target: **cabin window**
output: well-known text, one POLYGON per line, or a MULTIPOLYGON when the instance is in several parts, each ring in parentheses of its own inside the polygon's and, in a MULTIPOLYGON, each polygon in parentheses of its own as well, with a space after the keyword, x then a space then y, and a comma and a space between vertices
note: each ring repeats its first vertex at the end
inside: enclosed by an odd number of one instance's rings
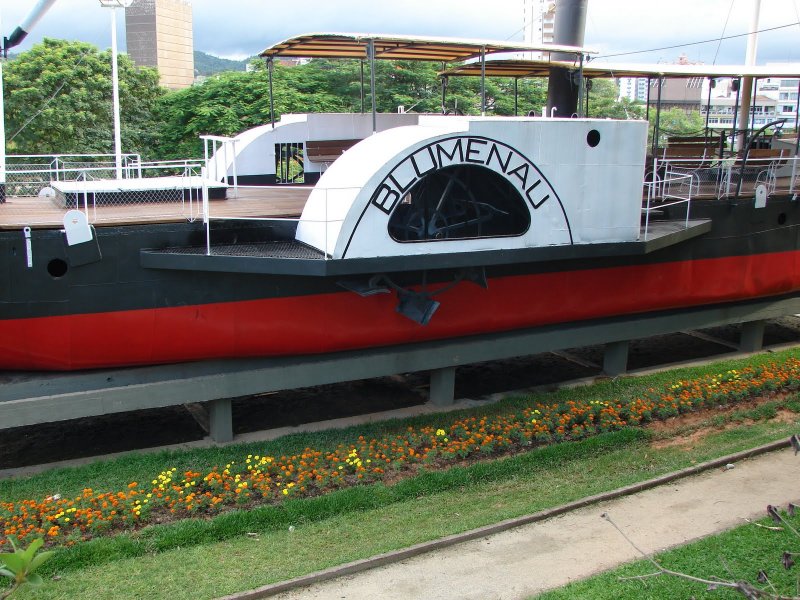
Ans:
POLYGON ((302 142, 275 143, 275 178, 276 184, 299 184, 304 183, 304 151, 302 142))
POLYGON ((473 165, 460 165, 441 169, 425 176, 416 183, 396 206, 389 220, 389 233, 394 240, 400 242, 411 242, 513 236, 523 235, 530 227, 530 214, 527 205, 515 187, 501 175, 485 167, 473 165))

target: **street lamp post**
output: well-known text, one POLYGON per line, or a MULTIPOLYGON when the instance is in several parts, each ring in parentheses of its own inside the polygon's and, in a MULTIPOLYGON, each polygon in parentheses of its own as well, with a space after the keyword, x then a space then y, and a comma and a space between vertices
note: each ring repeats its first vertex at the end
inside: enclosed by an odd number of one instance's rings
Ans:
POLYGON ((115 156, 116 176, 117 180, 122 178, 122 160, 120 124, 119 89, 117 38, 117 8, 126 8, 130 6, 133 0, 100 0, 101 7, 111 8, 112 17, 111 22, 112 60, 113 113, 114 121, 114 138, 115 156))

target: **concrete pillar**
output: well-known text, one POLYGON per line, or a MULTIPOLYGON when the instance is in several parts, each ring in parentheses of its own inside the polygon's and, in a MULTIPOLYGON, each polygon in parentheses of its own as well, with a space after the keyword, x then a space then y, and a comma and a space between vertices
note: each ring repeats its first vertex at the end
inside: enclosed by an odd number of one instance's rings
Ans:
POLYGON ((229 442, 233 440, 232 407, 232 400, 228 398, 209 401, 207 404, 209 415, 209 432, 211 439, 217 442, 229 442))
POLYGON ((763 337, 765 325, 765 320, 758 320, 743 323, 740 338, 739 350, 743 352, 756 352, 761 350, 763 346, 763 337))
POLYGON ((448 406, 454 404, 455 367, 445 367, 447 368, 438 369, 430 372, 430 378, 429 399, 435 406, 448 406))
POLYGON ((629 341, 623 341, 613 342, 605 344, 603 364, 603 372, 609 376, 615 376, 623 374, 627 371, 627 365, 629 345, 629 341))

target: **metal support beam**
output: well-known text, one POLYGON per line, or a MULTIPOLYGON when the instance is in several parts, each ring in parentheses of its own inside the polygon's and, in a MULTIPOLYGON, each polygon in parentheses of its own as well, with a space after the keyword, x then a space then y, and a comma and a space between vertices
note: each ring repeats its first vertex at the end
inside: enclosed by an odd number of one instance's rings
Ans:
POLYGON ((480 60, 481 62, 481 116, 486 116, 486 92, 485 81, 486 77, 485 70, 486 65, 485 63, 486 59, 485 54, 485 48, 483 45, 481 48, 480 60))
POLYGON ((222 443, 233 441, 233 431, 232 400, 228 398, 213 400, 208 402, 209 422, 209 434, 212 440, 222 443))
POLYGON ((603 364, 603 371, 605 374, 613 377, 625 373, 627 369, 629 343, 628 339, 605 344, 603 364))
POLYGON ((270 116, 271 127, 274 129, 275 125, 274 102, 273 83, 273 73, 274 65, 272 57, 267 57, 267 65, 269 85, 270 116))
POLYGON ((377 133, 377 120, 376 113, 377 115, 376 96, 376 81, 375 83, 376 76, 375 72, 376 64, 374 39, 370 39, 368 42, 368 46, 367 50, 370 67, 370 83, 371 103, 372 117, 373 133, 377 133))
POLYGON ((429 399, 431 403, 437 406, 448 406, 454 404, 455 367, 447 367, 442 369, 438 369, 430 372, 430 380, 429 399))
POLYGON ((756 352, 761 350, 763 346, 763 337, 765 326, 765 320, 756 320, 743 323, 740 338, 739 350, 743 352, 756 352))

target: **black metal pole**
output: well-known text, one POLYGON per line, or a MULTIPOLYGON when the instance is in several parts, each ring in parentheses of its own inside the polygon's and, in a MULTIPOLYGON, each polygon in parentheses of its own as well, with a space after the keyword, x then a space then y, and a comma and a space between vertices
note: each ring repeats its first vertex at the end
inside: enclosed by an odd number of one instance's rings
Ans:
POLYGON ((579 87, 578 94, 578 101, 577 105, 578 113, 578 117, 583 117, 587 115, 583 113, 583 101, 585 93, 585 83, 583 75, 584 56, 581 52, 580 59, 580 64, 578 74, 579 79, 578 83, 579 87))
POLYGON ((584 113, 587 118, 589 117, 589 105, 591 85, 591 80, 587 80, 585 88, 585 111, 584 113))
POLYGON ((518 117, 518 79, 516 76, 514 79, 514 115, 518 117))
POLYGON ((662 84, 663 79, 659 77, 657 82, 658 88, 656 112, 656 120, 654 125, 653 146, 652 154, 655 158, 657 152, 659 136, 660 134, 660 118, 661 106, 662 84))
POLYGON ((271 125, 274 130, 275 125, 274 108, 273 80, 273 57, 268 57, 267 61, 269 81, 270 110, 270 115, 271 125))
POLYGON ((374 39, 370 39, 368 42, 368 56, 370 63, 370 75, 371 97, 372 111, 373 133, 377 132, 377 119, 376 115, 377 111, 376 104, 375 87, 376 89, 375 80, 375 50, 374 39))
POLYGON ((800 129, 798 128, 800 124, 800 80, 798 80, 798 96, 795 102, 795 109, 796 113, 795 118, 795 150, 794 155, 796 157, 800 148, 800 129))
POLYGON ((736 142, 738 138, 738 134, 737 130, 738 124, 739 102, 740 98, 742 81, 741 76, 735 80, 736 82, 736 96, 733 117, 733 127, 731 147, 731 151, 734 152, 736 151, 736 142))
POLYGON ((711 96, 712 90, 714 86, 715 82, 715 78, 709 78, 709 89, 706 108, 705 134, 706 137, 709 137, 709 122, 710 116, 711 96))
POLYGON ((365 106, 364 83, 364 61, 360 59, 360 91, 361 111, 362 115, 365 111, 365 106))
POLYGON ((486 101, 485 78, 485 48, 483 45, 481 48, 481 109, 481 115, 485 117, 486 111, 486 101))

